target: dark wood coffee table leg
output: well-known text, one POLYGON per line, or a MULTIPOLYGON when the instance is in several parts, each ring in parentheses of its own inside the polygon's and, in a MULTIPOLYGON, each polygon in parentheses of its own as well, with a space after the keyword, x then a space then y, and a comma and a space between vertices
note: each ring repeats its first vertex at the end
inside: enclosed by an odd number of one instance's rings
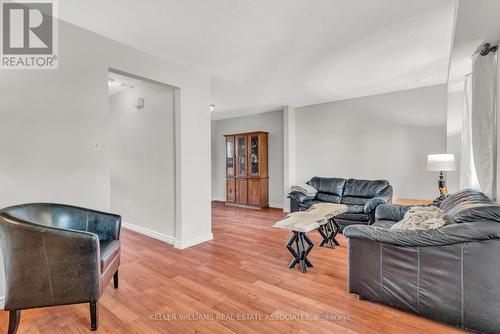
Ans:
POLYGON ((286 246, 294 258, 293 258, 288 267, 293 269, 298 263, 300 264, 301 272, 306 272, 308 267, 314 267, 310 261, 307 256, 313 248, 313 244, 306 234, 302 232, 293 231, 293 235, 289 239, 286 246), (296 250, 292 245, 295 243, 296 250))

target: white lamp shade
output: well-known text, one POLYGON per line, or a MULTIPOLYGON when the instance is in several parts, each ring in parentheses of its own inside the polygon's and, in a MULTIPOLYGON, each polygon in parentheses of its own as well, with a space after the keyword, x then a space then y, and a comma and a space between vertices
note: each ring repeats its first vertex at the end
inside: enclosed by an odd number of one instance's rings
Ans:
POLYGON ((427 171, 454 171, 456 170, 454 154, 430 154, 427 158, 427 171))

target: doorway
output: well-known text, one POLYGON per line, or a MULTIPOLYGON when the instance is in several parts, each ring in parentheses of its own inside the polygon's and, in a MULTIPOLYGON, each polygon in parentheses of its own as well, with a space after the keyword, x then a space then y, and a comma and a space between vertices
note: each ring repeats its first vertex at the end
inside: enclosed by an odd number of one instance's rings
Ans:
POLYGON ((166 241, 175 239, 175 136, 174 111, 175 88, 118 71, 110 70, 108 74, 111 157, 111 209, 122 215, 124 227, 166 241))

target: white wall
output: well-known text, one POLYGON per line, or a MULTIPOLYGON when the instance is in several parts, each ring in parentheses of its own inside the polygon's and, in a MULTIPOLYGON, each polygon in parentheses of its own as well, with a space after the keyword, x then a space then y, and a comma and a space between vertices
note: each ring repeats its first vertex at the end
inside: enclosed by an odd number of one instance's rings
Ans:
POLYGON ((268 147, 268 153, 269 193, 269 202, 271 207, 283 208, 283 202, 284 177, 283 173, 284 169, 283 118, 283 110, 276 111, 246 116, 212 121, 212 200, 225 200, 225 141, 224 134, 257 131, 264 131, 269 132, 268 147))
POLYGON ((394 186, 394 198, 432 199, 437 196, 437 174, 425 171, 427 154, 446 152, 446 84, 324 104, 296 108, 296 182, 305 182, 313 176, 322 176, 370 179, 387 179, 394 186))
POLYGON ((131 88, 110 96, 111 132, 111 210, 122 214, 123 221, 130 227, 148 233, 154 233, 167 240, 175 240, 175 140, 174 129, 174 89, 167 86, 144 82, 140 82, 131 88), (139 111, 136 107, 139 97, 144 98, 145 102, 145 107, 139 111))
POLYGON ((208 77, 63 22, 59 24, 59 70, 0 70, 0 200, 0 207, 22 202, 43 201, 69 203, 109 211, 111 202, 110 181, 110 130, 107 88, 108 69, 113 68, 177 87, 175 123, 176 149, 176 246, 182 248, 211 238, 210 172, 210 116, 209 112, 210 96, 210 85, 208 77), (103 152, 91 152, 93 140, 100 140, 103 152))
POLYGON ((1 102, 0 145, 0 189, 12 189, 0 193, 0 206, 23 202, 38 201, 49 201, 69 203, 105 210, 110 210, 110 189, 109 118, 107 88, 108 69, 111 68, 177 87, 175 123, 176 147, 176 240, 180 248, 203 239, 211 238, 210 172, 210 150, 209 77, 171 63, 61 21, 59 28, 59 69, 34 71, 0 71, 1 102), (91 144, 98 139, 103 147, 103 152, 91 152, 91 144))
POLYGON ((290 187, 296 184, 296 131, 295 112, 295 108, 286 105, 283 110, 284 140, 284 173, 283 196, 284 205, 283 206, 284 212, 290 212, 290 201, 287 197, 289 192, 290 187))

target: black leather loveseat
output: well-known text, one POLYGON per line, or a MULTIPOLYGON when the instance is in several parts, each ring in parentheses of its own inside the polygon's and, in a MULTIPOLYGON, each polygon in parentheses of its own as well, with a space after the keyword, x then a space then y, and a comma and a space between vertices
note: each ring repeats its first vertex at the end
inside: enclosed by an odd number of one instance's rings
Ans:
POLYGON ((309 197, 299 192, 293 192, 289 194, 292 212, 305 210, 315 203, 326 202, 345 204, 349 206, 349 211, 336 217, 336 221, 340 224, 341 228, 353 224, 371 224, 374 220, 374 215, 375 209, 378 205, 391 203, 393 190, 387 180, 366 180, 335 178, 312 177, 307 183, 318 191, 315 197, 309 197))
POLYGON ((480 192, 469 190, 464 190, 450 196, 439 205, 444 212, 448 224, 435 230, 409 231, 389 229, 396 221, 401 220, 409 207, 393 205, 381 205, 376 208, 376 222, 370 226, 348 226, 343 233, 349 240, 349 292, 358 294, 361 299, 369 299, 417 313, 421 315, 468 329, 489 333, 500 333, 500 206, 480 192))
POLYGON ((13 206, 0 210, 0 233, 4 262, 6 282, 5 289, 5 309, 10 312, 8 334, 16 333, 22 310, 33 308, 80 303, 90 303, 91 329, 96 330, 98 326, 98 301, 109 281, 114 278, 114 287, 118 289, 118 269, 120 262, 120 238, 121 216, 68 205, 42 203, 13 206))

